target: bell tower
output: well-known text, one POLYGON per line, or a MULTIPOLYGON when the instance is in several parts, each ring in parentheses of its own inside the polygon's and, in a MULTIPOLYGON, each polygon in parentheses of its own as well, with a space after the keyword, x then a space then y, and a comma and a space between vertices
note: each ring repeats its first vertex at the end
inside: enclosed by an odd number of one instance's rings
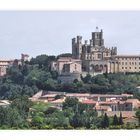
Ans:
POLYGON ((103 32, 102 28, 100 32, 97 26, 96 28, 96 31, 92 33, 93 46, 100 46, 98 47, 104 46, 103 32))

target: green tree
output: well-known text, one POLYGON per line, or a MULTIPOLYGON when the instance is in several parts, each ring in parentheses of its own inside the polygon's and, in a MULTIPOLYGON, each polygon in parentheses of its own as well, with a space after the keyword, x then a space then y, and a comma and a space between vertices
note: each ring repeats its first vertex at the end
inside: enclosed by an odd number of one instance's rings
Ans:
POLYGON ((40 129, 44 127, 46 122, 45 116, 43 112, 35 112, 33 116, 32 117, 31 124, 33 128, 35 128, 40 129))
POLYGON ((69 127, 70 126, 69 122, 69 118, 65 117, 62 111, 55 111, 55 112, 51 114, 46 117, 46 122, 48 126, 49 124, 52 128, 57 129, 55 128, 60 129, 65 129, 69 127))
POLYGON ((32 103, 28 98, 27 96, 22 96, 14 100, 13 101, 10 106, 13 108, 15 108, 18 112, 24 119, 28 117, 29 110, 32 104, 32 103))
POLYGON ((139 108, 136 112, 136 115, 139 121, 139 125, 140 123, 140 110, 139 108))
POLYGON ((70 53, 65 53, 58 55, 57 58, 58 59, 61 57, 72 57, 72 54, 70 53))
POLYGON ((109 126, 109 119, 106 113, 105 114, 102 121, 102 128, 108 128, 109 126))
POLYGON ((0 126, 6 126, 4 127, 9 128, 16 127, 18 130, 18 128, 22 128, 21 127, 25 122, 22 117, 18 112, 16 109, 14 109, 9 106, 7 107, 0 107, 0 126))
POLYGON ((62 106, 63 110, 65 109, 72 108, 75 112, 78 108, 76 107, 78 107, 78 103, 79 103, 77 98, 72 98, 68 97, 68 99, 67 97, 64 103, 63 104, 63 108, 62 106))
POLYGON ((123 125, 124 124, 122 114, 120 111, 119 123, 119 125, 123 125))
POLYGON ((113 118, 113 125, 119 125, 119 123, 117 115, 115 114, 113 118))

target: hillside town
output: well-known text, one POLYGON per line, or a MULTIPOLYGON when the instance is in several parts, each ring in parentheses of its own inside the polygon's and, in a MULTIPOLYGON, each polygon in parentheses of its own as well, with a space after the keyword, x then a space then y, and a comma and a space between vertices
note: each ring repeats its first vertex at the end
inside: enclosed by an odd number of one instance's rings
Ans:
POLYGON ((66 98, 77 98, 82 104, 91 105, 93 106, 93 110, 94 109, 98 112, 98 116, 104 115, 106 112, 109 117, 113 117, 116 114, 119 118, 119 116, 121 112, 125 123, 132 123, 138 125, 138 120, 136 117, 135 112, 136 114, 136 109, 140 108, 140 101, 137 99, 133 99, 133 95, 127 94, 116 95, 106 94, 107 95, 102 94, 98 94, 82 93, 73 93, 59 92, 51 91, 43 92, 45 91, 40 91, 30 98, 31 101, 36 102, 41 102, 50 103, 52 107, 57 108, 61 110, 62 108, 62 104, 64 103, 66 98), (57 95, 60 98, 56 99, 57 95))
POLYGON ((12 123, 8 126, 4 117, 1 123, 2 128, 6 126, 10 127, 22 128, 45 129, 61 128, 74 129, 84 128, 85 129, 113 129, 119 127, 119 129, 124 128, 139 128, 140 122, 140 75, 139 77, 140 69, 140 55, 117 55, 117 47, 107 48, 104 43, 103 30, 99 30, 96 26, 96 31, 92 33, 92 37, 89 42, 86 40, 84 44, 82 42, 82 35, 72 39, 72 54, 67 54, 67 53, 56 56, 49 56, 45 54, 29 59, 29 55, 25 54, 21 54, 21 58, 12 60, 0 60, 0 109, 7 115, 7 119, 9 119, 8 113, 11 109, 14 113, 16 109, 20 112, 15 112, 13 120, 18 116, 19 124, 17 127, 17 122, 12 123), (21 125, 20 116, 22 119, 25 126, 21 125), (24 112, 22 112, 22 108, 25 108, 24 112), (4 109, 7 109, 6 114, 4 109))

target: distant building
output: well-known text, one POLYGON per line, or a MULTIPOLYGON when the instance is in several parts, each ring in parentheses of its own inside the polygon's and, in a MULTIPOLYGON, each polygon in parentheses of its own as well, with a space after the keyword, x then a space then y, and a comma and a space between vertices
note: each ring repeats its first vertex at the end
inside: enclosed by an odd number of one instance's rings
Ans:
POLYGON ((3 76, 7 74, 7 68, 8 68, 13 65, 22 65, 23 63, 23 62, 27 61, 29 56, 24 54, 21 54, 21 59, 5 60, 4 58, 4 60, 0 60, 0 76, 3 76))
POLYGON ((13 63, 13 60, 0 60, 0 76, 2 76, 6 75, 6 71, 9 66, 13 63))
POLYGON ((59 58, 56 62, 52 62, 52 66, 51 68, 54 72, 54 70, 58 72, 59 75, 58 80, 58 81, 62 83, 69 82, 74 82, 72 81, 76 80, 80 81, 81 79, 81 71, 82 73, 81 66, 81 60, 75 59, 73 59, 69 57, 63 57, 59 58))

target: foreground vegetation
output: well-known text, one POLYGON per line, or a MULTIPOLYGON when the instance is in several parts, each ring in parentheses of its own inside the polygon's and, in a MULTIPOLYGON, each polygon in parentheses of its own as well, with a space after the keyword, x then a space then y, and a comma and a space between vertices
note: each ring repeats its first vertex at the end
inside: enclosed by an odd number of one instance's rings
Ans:
MULTIPOLYGON (((52 108, 50 104, 40 102, 36 103, 31 103, 25 95, 14 100, 13 101, 9 106, 5 107, 0 107, 0 129, 137 129, 140 127, 135 125, 129 124, 124 124, 121 113, 120 112, 120 117, 115 116, 113 117, 108 117, 107 114, 106 114, 99 117, 98 118, 96 110, 93 109, 93 106, 89 105, 82 104, 75 98, 67 98, 63 104, 62 109, 62 110, 53 107, 52 108)), ((140 119, 140 110, 137 111, 137 115, 140 119)))

